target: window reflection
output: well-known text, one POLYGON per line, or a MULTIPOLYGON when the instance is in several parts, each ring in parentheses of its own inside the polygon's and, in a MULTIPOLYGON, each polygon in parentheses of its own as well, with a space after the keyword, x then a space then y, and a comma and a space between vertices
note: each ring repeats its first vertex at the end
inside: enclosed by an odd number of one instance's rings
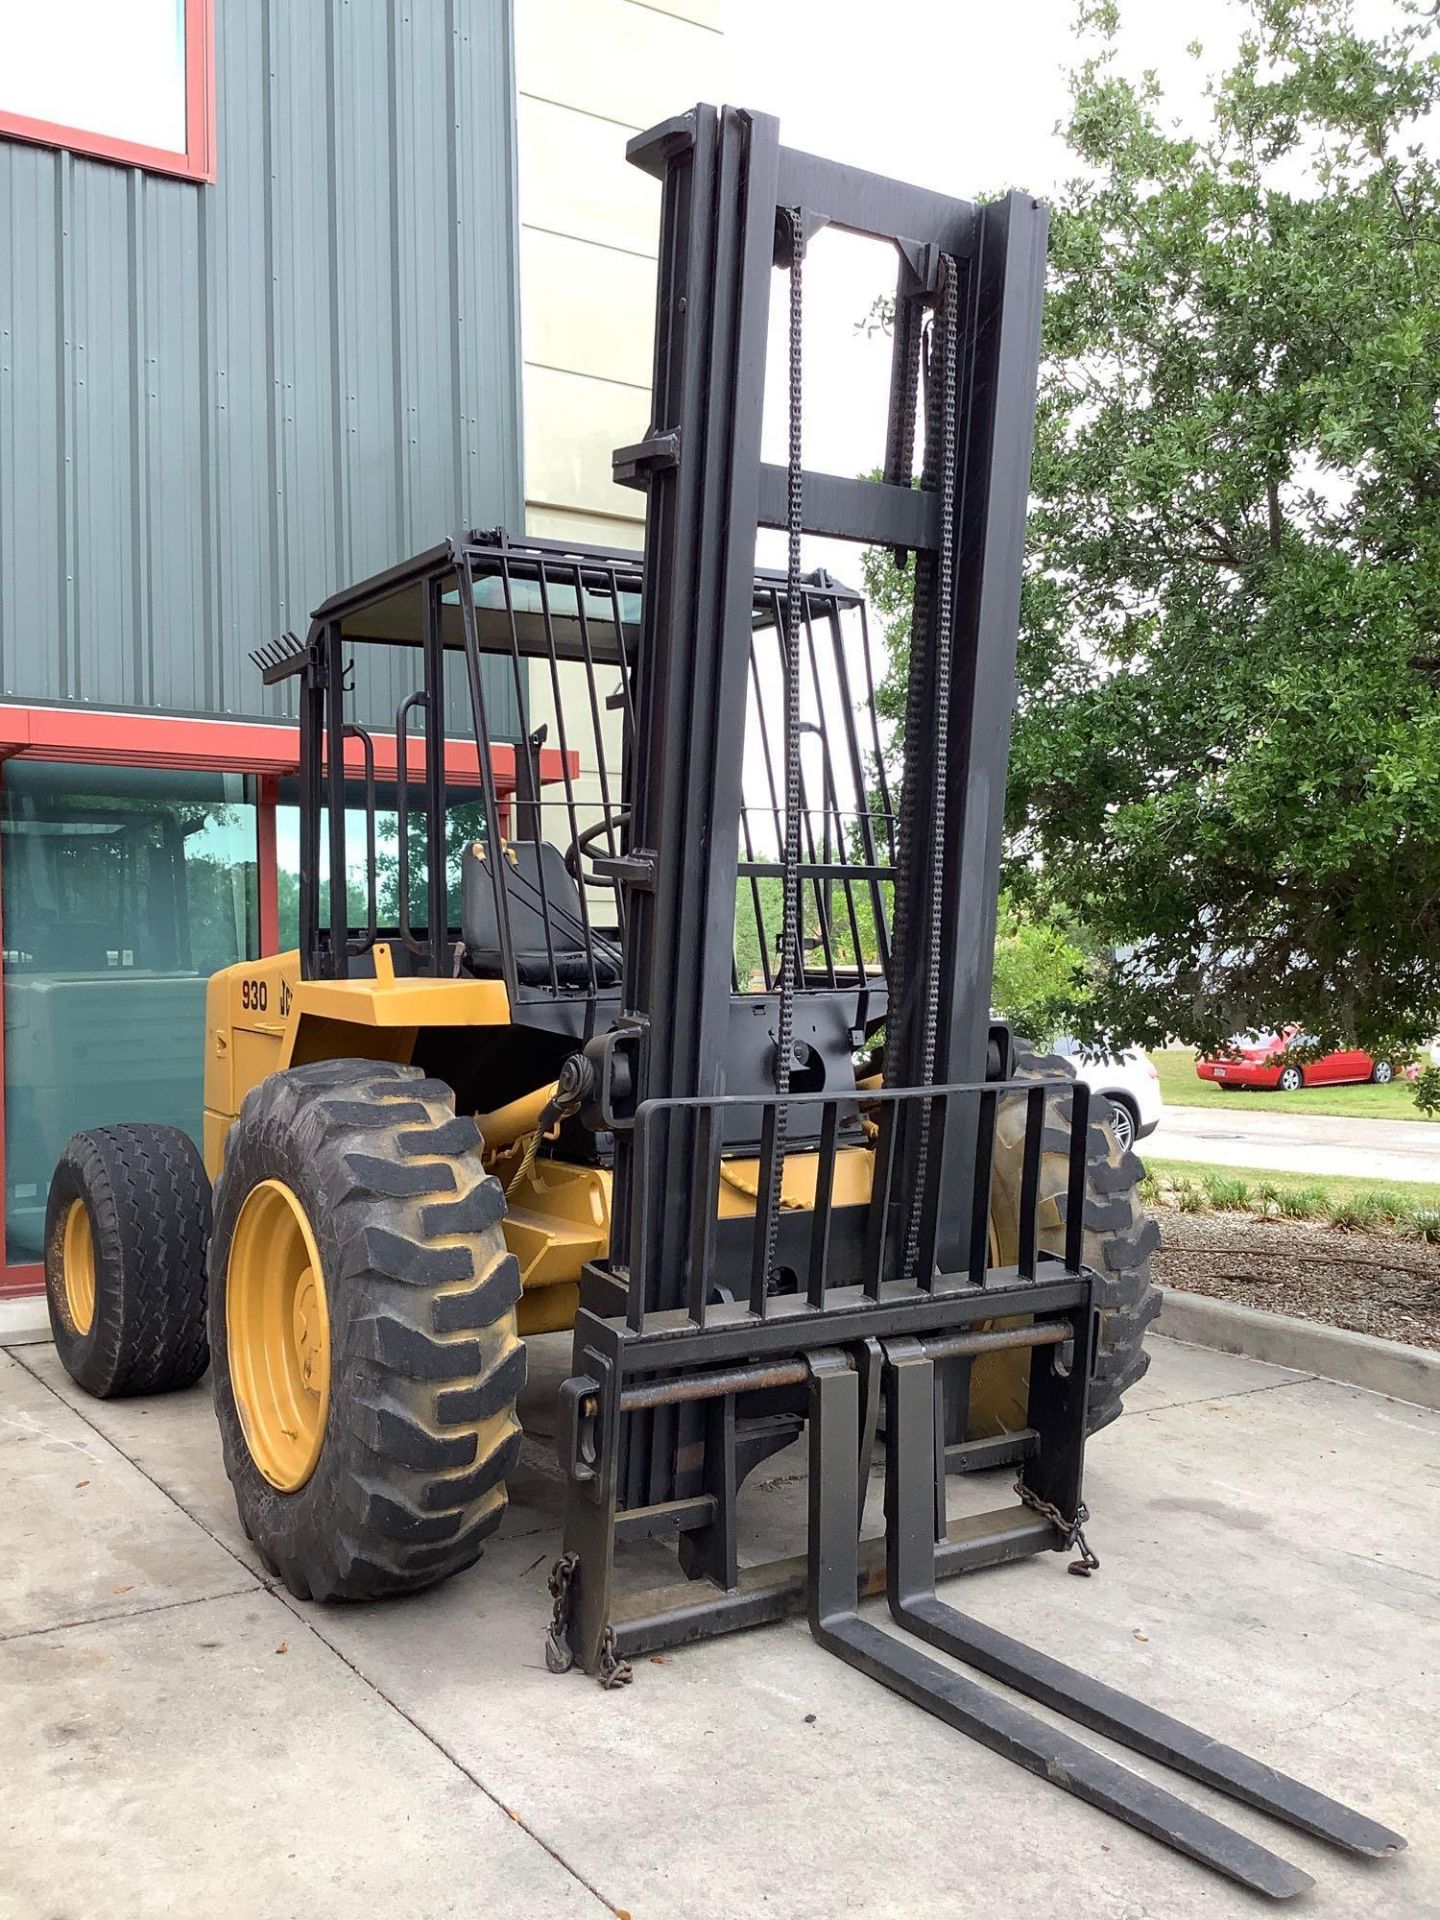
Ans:
POLYGON ((3 877, 6 1185, 6 1255, 11 1264, 40 1258, 49 1173, 71 1132, 134 1120, 179 1125, 201 1141, 205 985, 211 972, 257 952, 256 823, 251 785, 241 775, 62 765, 14 760, 5 767, 0 822, 0 873, 3 877))

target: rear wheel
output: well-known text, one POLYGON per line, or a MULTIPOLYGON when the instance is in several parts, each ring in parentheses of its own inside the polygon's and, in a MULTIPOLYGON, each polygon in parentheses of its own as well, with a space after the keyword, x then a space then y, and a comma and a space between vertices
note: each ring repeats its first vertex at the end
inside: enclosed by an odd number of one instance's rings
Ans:
POLYGON ((243 1525, 270 1571, 301 1599, 368 1598, 420 1590, 473 1563, 506 1510, 505 1479, 521 1444, 514 1403, 525 1378, 525 1351, 515 1333, 520 1274, 502 1236, 503 1193, 480 1165, 480 1135, 472 1119, 455 1116, 451 1089, 414 1068, 363 1061, 329 1061, 273 1075, 249 1093, 232 1131, 218 1188, 211 1265, 210 1337, 216 1360, 214 1389, 225 1460, 243 1525))
MULTIPOLYGON (((1144 1346, 1146 1329, 1159 1311, 1160 1298, 1150 1278, 1150 1257, 1158 1243, 1158 1229, 1140 1202, 1141 1161, 1118 1142, 1107 1116, 1092 1120, 1088 1130, 1083 1259, 1100 1277, 1097 1304, 1100 1316, 1099 1348, 1090 1389, 1088 1431, 1095 1433, 1119 1416, 1124 1394, 1144 1376, 1150 1362, 1144 1346)), ((1073 1067, 1060 1056, 1041 1057, 1017 1047, 1013 1078, 1063 1083, 1046 1101, 1040 1173, 1039 1247, 1046 1252, 1064 1252, 1069 1140, 1069 1094, 1063 1084, 1074 1079, 1073 1067)), ((992 1248, 996 1264, 1012 1264, 1017 1252, 1025 1122, 1025 1100, 1017 1096, 1002 1101, 997 1119, 991 1200, 992 1248)), ((974 1363, 971 1380, 970 1438, 1016 1431, 1026 1425, 1028 1353, 983 1356, 974 1363)))
POLYGON ((1387 1060, 1378 1060, 1373 1063, 1370 1077, 1371 1083, 1379 1085, 1387 1085, 1393 1082, 1395 1075, 1393 1063, 1387 1060))
POLYGON ((189 1388, 207 1367, 205 1259, 211 1224, 210 1188, 202 1160, 190 1138, 178 1128, 136 1124, 95 1129, 71 1136, 52 1176, 46 1215, 45 1262, 47 1305, 57 1352, 71 1378, 93 1395, 107 1399, 189 1388))
POLYGON ((1288 1065, 1282 1069, 1278 1082, 1279 1091, 1293 1092, 1301 1089, 1304 1084, 1303 1070, 1297 1065, 1288 1065))

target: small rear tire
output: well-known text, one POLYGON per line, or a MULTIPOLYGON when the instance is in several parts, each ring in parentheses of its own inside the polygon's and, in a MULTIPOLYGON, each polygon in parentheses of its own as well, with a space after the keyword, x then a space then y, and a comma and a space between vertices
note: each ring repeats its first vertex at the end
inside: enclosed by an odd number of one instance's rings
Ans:
POLYGON ((46 1214, 45 1267, 47 1306, 57 1352, 71 1378, 94 1397, 115 1398, 189 1388, 203 1375, 210 1360, 206 1334, 206 1254, 211 1228, 211 1193, 203 1162, 191 1139, 179 1128, 135 1123, 96 1129, 72 1135, 52 1175, 46 1214))
POLYGON ((334 1059, 274 1074, 249 1092, 231 1132, 216 1197, 211 1263, 210 1335, 215 1358, 214 1391, 224 1457, 243 1526, 268 1571, 301 1600, 366 1599, 419 1591, 474 1563, 505 1513, 507 1476, 522 1438, 514 1406, 525 1377, 526 1354, 515 1332, 520 1271, 503 1238, 503 1190, 481 1165, 479 1132, 472 1119, 455 1116, 452 1090, 410 1066, 334 1059))

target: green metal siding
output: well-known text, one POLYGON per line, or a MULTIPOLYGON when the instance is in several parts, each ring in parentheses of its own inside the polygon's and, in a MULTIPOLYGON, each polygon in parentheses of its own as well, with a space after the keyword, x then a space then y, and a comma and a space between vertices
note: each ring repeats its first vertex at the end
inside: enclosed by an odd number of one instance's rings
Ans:
POLYGON ((0 139, 0 690, 4 697, 207 714, 278 715, 289 690, 266 694, 246 656, 258 641, 304 621, 326 594, 468 525, 521 524, 512 13, 506 0, 224 0, 216 7, 217 183, 208 188, 0 139))

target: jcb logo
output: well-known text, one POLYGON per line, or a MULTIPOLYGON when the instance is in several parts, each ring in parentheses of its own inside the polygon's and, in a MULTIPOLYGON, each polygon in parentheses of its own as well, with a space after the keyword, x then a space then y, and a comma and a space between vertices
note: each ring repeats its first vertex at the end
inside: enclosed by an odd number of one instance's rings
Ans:
POLYGON ((281 980, 279 991, 279 1011, 282 1018, 288 1016, 293 998, 291 988, 287 981, 281 980))

